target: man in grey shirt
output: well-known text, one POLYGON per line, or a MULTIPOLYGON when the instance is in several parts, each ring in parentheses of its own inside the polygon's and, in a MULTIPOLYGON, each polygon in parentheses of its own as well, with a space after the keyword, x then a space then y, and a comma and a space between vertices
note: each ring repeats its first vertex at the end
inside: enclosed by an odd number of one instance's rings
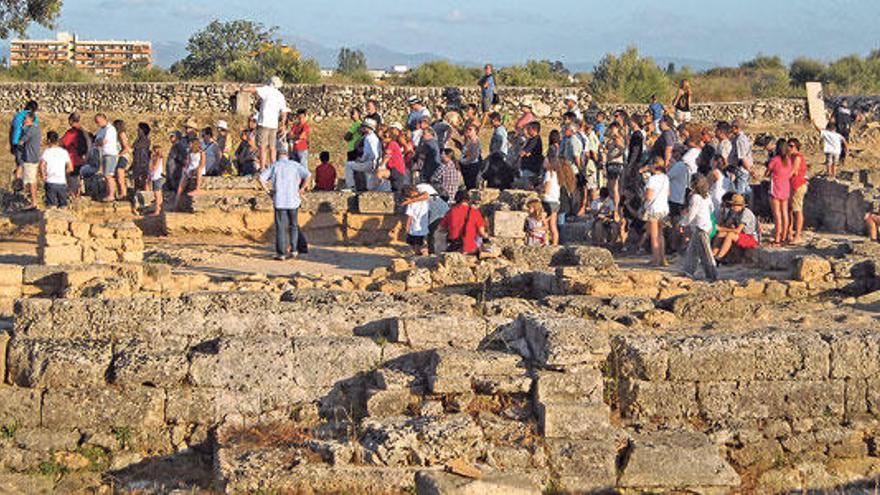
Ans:
POLYGON ((735 178, 734 181, 734 189, 736 193, 744 195, 748 198, 751 194, 750 179, 754 174, 753 165, 752 146, 750 138, 743 132, 743 124, 740 119, 736 119, 731 123, 732 137, 730 157, 728 161, 728 166, 733 168, 735 178))
POLYGON ((37 208, 38 187, 37 186, 38 179, 37 175, 39 164, 41 157, 40 149, 41 145, 41 132, 34 113, 29 111, 24 118, 22 130, 18 145, 20 155, 22 159, 22 182, 24 186, 30 193, 30 208, 35 209, 37 208))
POLYGON ((490 156, 496 154, 500 155, 501 159, 506 160, 509 148, 508 137, 508 130, 503 126, 502 118, 499 113, 493 112, 490 116, 490 120, 494 130, 490 142, 490 149, 489 147, 490 156))

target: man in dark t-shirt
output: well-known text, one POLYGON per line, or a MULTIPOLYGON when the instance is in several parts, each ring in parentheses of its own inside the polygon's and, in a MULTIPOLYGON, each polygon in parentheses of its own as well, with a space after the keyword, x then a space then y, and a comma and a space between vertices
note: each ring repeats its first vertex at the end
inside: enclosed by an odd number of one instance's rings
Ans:
POLYGON ((677 141, 677 137, 675 132, 672 128, 673 124, 669 117, 664 117, 661 121, 661 134, 656 141, 652 149, 652 157, 663 157, 668 168, 672 158, 672 153, 677 141))
POLYGON ((544 161, 542 140, 540 136, 540 124, 537 122, 532 122, 526 125, 525 129, 527 140, 520 152, 521 160, 521 170, 524 176, 529 176, 529 178, 541 175, 544 161))

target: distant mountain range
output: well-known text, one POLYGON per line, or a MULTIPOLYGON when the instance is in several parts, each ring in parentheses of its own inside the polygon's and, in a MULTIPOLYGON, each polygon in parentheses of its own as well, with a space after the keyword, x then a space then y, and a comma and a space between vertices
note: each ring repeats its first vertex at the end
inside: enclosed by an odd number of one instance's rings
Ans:
MULTIPOLYGON (((433 60, 446 60, 459 65, 476 66, 483 65, 478 61, 456 59, 440 54, 430 52, 406 53, 390 49, 379 44, 362 44, 349 47, 360 50, 364 53, 370 68, 387 69, 395 65, 406 65, 412 68, 433 60)), ((330 47, 305 38, 294 36, 281 36, 284 42, 297 48, 304 57, 316 59, 322 68, 336 68, 339 47, 330 47)), ((159 66, 165 68, 186 56, 186 42, 178 41, 157 41, 153 43, 155 63, 159 66)), ((672 62, 679 69, 686 66, 697 72, 715 67, 717 64, 707 60, 659 56, 653 58, 662 69, 672 62)), ((597 61, 566 62, 566 66, 572 73, 593 71, 597 61)), ((8 58, 9 50, 9 42, 3 39, 0 43, 0 53, 8 58)), ((499 67, 525 63, 524 60, 495 64, 499 67)))

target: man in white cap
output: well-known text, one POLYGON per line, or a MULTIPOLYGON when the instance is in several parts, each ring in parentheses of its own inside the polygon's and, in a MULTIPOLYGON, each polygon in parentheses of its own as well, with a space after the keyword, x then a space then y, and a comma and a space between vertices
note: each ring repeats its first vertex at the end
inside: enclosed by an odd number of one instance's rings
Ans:
POLYGON ((578 120, 582 120, 583 116, 582 111, 579 109, 577 96, 573 94, 568 94, 565 98, 566 113, 567 112, 573 113, 578 120))
POLYGON ((301 199, 311 174, 304 166, 288 158, 287 144, 282 139, 278 152, 278 160, 264 170, 258 177, 259 186, 269 193, 269 183, 271 185, 275 215, 276 247, 276 260, 284 260, 298 257, 297 247, 299 239, 298 210, 301 204, 301 199))
POLYGON ((374 119, 365 119, 361 127, 361 132, 363 136, 363 151, 361 155, 357 160, 345 162, 344 171, 344 177, 346 190, 353 190, 355 186, 354 172, 361 172, 368 175, 368 184, 372 184, 374 181, 369 179, 381 157, 381 147, 379 139, 375 132, 377 125, 374 119))
POLYGON ((255 94, 260 97, 260 103, 258 116, 257 143, 259 150, 259 167, 264 168, 276 160, 276 138, 280 122, 285 122, 289 109, 284 96, 279 89, 284 85, 279 77, 273 76, 267 84, 262 86, 256 85, 243 86, 239 89, 243 92, 255 94))
POLYGON ((218 148, 220 152, 220 159, 221 163, 219 164, 222 170, 228 169, 232 152, 232 142, 228 139, 229 131, 228 123, 224 120, 219 120, 215 123, 216 135, 215 137, 218 148))

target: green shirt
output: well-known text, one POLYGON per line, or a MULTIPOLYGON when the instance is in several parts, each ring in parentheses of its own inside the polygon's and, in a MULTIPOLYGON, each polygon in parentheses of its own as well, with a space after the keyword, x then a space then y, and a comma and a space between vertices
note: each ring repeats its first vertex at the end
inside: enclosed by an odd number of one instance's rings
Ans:
POLYGON ((348 151, 354 151, 356 147, 357 143, 362 137, 360 130, 361 126, 361 122, 353 122, 347 131, 353 136, 348 142, 348 151))

